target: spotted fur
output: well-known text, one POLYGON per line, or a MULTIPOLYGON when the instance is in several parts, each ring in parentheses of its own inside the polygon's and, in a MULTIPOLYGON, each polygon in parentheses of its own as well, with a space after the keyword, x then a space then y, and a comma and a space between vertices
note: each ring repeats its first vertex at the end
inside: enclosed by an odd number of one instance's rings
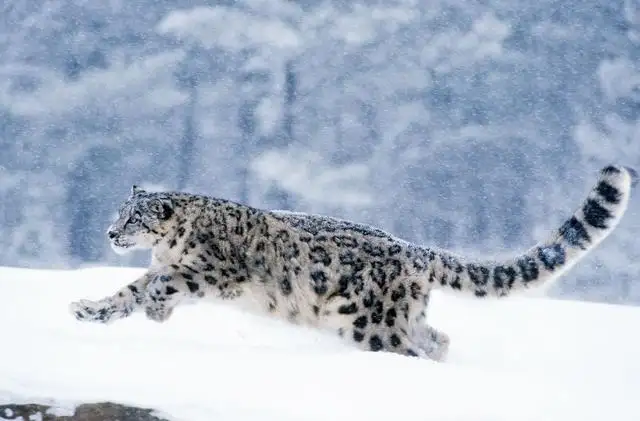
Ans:
POLYGON ((113 295, 97 301, 82 300, 71 304, 71 311, 80 320, 108 323, 143 309, 150 320, 165 321, 181 302, 206 298, 231 300, 249 310, 306 325, 333 331, 365 350, 391 352, 440 360, 446 357, 450 338, 425 323, 430 290, 438 288, 478 297, 503 297, 514 291, 535 287, 555 280, 591 250, 615 228, 626 209, 632 184, 638 179, 634 170, 611 166, 601 170, 599 179, 579 208, 544 241, 515 257, 499 261, 480 261, 464 259, 446 251, 412 244, 374 227, 329 217, 291 212, 261 210, 225 200, 177 192, 148 192, 134 186, 130 196, 121 206, 118 218, 107 231, 112 245, 118 253, 138 248, 153 250, 151 264, 145 274, 113 295))

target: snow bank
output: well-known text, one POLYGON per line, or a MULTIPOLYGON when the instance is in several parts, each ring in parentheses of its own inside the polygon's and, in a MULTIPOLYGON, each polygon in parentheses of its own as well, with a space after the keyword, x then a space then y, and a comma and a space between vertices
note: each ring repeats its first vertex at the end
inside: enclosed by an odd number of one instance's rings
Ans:
POLYGON ((92 268, 73 271, 53 271, 0 268, 0 404, 18 399, 37 403, 54 399, 64 408, 83 402, 108 401, 153 408, 172 419, 189 421, 210 420, 374 420, 505 421, 640 420, 640 407, 635 403, 640 386, 639 308, 522 297, 499 301, 477 301, 438 294, 431 301, 430 323, 449 334, 452 340, 449 362, 440 363, 388 354, 357 351, 334 337, 250 315, 222 305, 205 304, 178 308, 168 322, 159 325, 139 315, 107 325, 78 323, 67 311, 68 302, 81 298, 99 298, 113 292, 142 272, 138 269, 92 268))

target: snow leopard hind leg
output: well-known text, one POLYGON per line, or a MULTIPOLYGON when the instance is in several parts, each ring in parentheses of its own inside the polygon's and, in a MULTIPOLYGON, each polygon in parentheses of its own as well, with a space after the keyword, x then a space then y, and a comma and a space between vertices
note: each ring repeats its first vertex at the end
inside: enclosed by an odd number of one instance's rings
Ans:
POLYGON ((424 296, 423 300, 424 304, 422 311, 418 311, 416 316, 412 317, 409 324, 411 336, 418 345, 427 355, 430 359, 441 362, 446 361, 448 354, 450 342, 449 336, 445 333, 436 329, 432 326, 427 324, 426 319, 426 314, 429 302, 429 291, 424 296))
POLYGON ((329 323, 336 328, 338 334, 344 339, 352 343, 361 350, 376 352, 380 351, 443 362, 448 352, 449 337, 445 334, 426 324, 424 315, 426 308, 425 304, 427 300, 421 297, 417 299, 409 298, 396 301, 379 298, 372 294, 365 295, 356 301, 344 298, 334 299, 327 306, 325 310, 328 318, 332 319, 329 323))

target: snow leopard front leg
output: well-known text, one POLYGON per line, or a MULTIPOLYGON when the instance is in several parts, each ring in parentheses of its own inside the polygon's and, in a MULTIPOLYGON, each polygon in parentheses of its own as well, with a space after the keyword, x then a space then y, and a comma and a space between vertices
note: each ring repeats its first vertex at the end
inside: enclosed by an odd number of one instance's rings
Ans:
POLYGON ((178 271, 174 271, 170 273, 157 276, 149 283, 146 290, 144 304, 146 316, 150 319, 157 322, 165 322, 171 315, 174 308, 182 302, 195 298, 201 298, 205 296, 206 287, 201 280, 191 274, 178 271))
POLYGON ((157 274, 151 272, 147 272, 133 282, 122 288, 113 295, 95 301, 84 299, 73 302, 69 305, 69 309, 77 320, 101 323, 108 323, 118 319, 125 318, 141 308, 144 302, 147 286, 157 274))
POLYGON ((173 270, 169 273, 157 276, 147 285, 144 302, 146 316, 150 319, 159 322, 167 320, 171 315, 175 307, 183 303, 201 299, 207 296, 224 299, 233 299, 243 294, 242 283, 247 278, 240 275, 233 278, 229 277, 224 271, 209 267, 207 271, 194 269, 190 266, 172 265, 173 270))

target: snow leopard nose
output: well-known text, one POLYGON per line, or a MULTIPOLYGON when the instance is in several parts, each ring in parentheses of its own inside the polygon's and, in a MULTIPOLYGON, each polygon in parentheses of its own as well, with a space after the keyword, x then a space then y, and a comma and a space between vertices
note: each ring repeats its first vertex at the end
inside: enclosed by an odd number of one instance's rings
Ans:
POLYGON ((109 239, 115 239, 113 238, 117 237, 117 232, 112 230, 108 230, 107 233, 109 239))

